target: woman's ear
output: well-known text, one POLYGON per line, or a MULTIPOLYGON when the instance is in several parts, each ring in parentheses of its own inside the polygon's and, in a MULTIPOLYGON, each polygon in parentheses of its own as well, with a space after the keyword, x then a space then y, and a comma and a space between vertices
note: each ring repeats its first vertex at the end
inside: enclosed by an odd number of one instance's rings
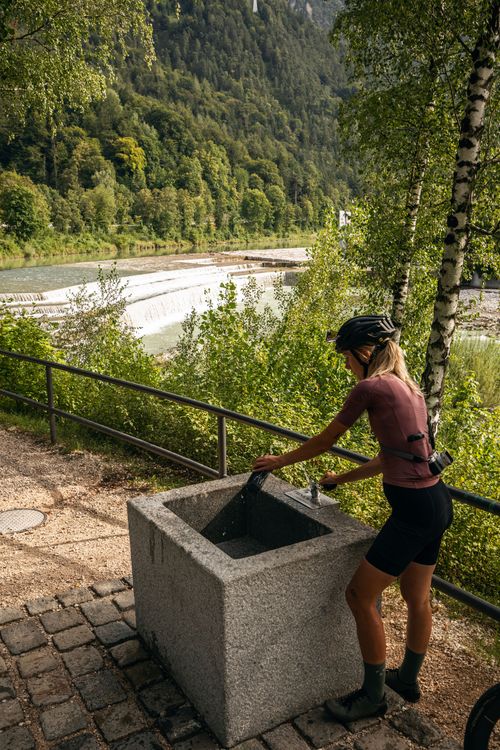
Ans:
POLYGON ((365 345, 356 350, 363 361, 367 362, 369 361, 369 360, 374 347, 369 345, 365 345))

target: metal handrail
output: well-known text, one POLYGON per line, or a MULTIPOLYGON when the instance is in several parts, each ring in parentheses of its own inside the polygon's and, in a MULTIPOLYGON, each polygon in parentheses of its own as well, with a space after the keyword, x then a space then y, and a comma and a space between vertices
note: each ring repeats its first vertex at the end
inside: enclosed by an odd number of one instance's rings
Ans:
MULTIPOLYGON (((165 458, 210 477, 223 477, 227 475, 226 418, 247 425, 299 442, 307 441, 309 436, 230 410, 174 393, 61 363, 6 350, 0 349, 0 355, 41 365, 46 368, 47 404, 38 401, 5 389, 0 389, 0 394, 47 412, 49 416, 51 442, 56 443, 56 416, 62 417, 165 458), (213 414, 218 420, 217 439, 218 470, 144 440, 94 421, 55 407, 52 377, 52 369, 69 372, 81 376, 123 387, 213 414)), ((500 622, 500 608, 434 575, 433 584, 436 588, 500 622)), ((459 501, 500 517, 500 503, 446 484, 452 497, 459 501)), ((332 445, 328 452, 359 464, 365 463, 371 459, 361 454, 332 445)))

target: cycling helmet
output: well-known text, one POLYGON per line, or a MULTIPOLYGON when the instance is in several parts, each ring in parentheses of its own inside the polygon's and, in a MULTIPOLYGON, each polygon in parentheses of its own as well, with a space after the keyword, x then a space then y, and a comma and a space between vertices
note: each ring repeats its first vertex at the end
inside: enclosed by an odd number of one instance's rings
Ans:
POLYGON ((335 337, 330 336, 329 339, 334 341, 337 352, 349 350, 351 351, 365 345, 374 345, 380 348, 393 338, 397 330, 389 317, 381 315, 376 315, 372 316, 357 316, 350 319, 343 324, 337 333, 335 337))

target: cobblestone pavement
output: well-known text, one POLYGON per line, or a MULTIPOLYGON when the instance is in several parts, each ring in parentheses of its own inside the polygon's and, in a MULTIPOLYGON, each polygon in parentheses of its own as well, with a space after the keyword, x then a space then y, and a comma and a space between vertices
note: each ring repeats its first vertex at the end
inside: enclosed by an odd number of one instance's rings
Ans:
MULTIPOLYGON (((96 750, 109 747, 115 750, 220 750, 220 746, 162 666, 152 658, 136 634, 133 588, 131 578, 102 581, 89 588, 73 589, 27 602, 23 607, 0 608, 0 750, 96 750)), ((461 750, 456 742, 445 737, 437 726, 408 706, 393 692, 388 690, 389 711, 383 719, 362 720, 346 726, 330 720, 322 705, 260 736, 240 744, 235 750, 368 750, 461 750)))

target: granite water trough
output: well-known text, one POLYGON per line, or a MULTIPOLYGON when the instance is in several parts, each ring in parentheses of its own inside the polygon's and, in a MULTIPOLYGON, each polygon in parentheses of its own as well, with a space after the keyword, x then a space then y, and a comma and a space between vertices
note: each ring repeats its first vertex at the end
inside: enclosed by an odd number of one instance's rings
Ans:
POLYGON ((374 535, 372 530, 342 513, 336 505, 314 509, 307 508, 284 494, 295 488, 271 476, 259 492, 246 498, 238 492, 247 480, 246 474, 180 488, 129 502, 129 524, 138 632, 149 647, 156 652, 225 748, 233 746, 319 704, 335 694, 352 689, 360 679, 361 660, 353 620, 345 602, 344 591, 350 577, 364 555, 374 535))

